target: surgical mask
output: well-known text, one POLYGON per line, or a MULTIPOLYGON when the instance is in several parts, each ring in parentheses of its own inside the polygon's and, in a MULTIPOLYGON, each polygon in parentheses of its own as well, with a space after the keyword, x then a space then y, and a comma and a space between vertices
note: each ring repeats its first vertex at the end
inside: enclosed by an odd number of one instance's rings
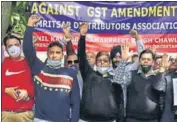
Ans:
POLYGON ((61 67, 62 62, 59 60, 57 60, 47 59, 46 65, 52 68, 55 68, 56 69, 61 67))
POLYGON ((18 46, 12 45, 14 46, 12 46, 7 49, 10 56, 16 57, 20 56, 21 52, 21 48, 18 46))
POLYGON ((149 72, 152 68, 152 66, 149 66, 141 65, 141 68, 142 70, 145 74, 149 72))
POLYGON ((97 71, 102 74, 104 74, 108 72, 110 68, 111 67, 97 67, 97 71))

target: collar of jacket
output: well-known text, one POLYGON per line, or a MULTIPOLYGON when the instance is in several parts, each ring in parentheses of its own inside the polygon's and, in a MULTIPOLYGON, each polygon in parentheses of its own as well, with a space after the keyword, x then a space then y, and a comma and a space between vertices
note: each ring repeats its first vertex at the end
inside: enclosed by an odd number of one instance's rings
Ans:
POLYGON ((142 74, 146 76, 146 77, 151 76, 156 74, 152 68, 151 69, 147 74, 144 74, 141 68, 140 66, 137 72, 137 74, 142 74))

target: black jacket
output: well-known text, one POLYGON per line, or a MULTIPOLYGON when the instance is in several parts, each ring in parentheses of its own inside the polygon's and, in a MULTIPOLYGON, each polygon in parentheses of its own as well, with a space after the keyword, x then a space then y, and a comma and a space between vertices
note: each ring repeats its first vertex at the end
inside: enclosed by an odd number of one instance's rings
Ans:
POLYGON ((172 72, 174 73, 168 73, 165 78, 167 83, 166 93, 165 98, 165 109, 164 113, 163 117, 164 116, 161 122, 168 122, 166 121, 170 122, 174 122, 174 115, 175 115, 174 113, 175 111, 172 105, 173 103, 173 89, 172 78, 177 78, 177 72, 172 72))
POLYGON ((83 90, 81 104, 80 109, 81 107, 80 113, 81 119, 85 120, 89 121, 87 120, 93 121, 91 120, 100 121, 115 120, 118 115, 118 114, 120 111, 119 107, 121 99, 121 86, 111 83, 112 77, 108 76, 109 77, 104 77, 93 70, 89 64, 87 58, 86 59, 85 46, 85 36, 81 36, 79 42, 78 47, 78 51, 79 65, 84 84, 83 86, 83 90))

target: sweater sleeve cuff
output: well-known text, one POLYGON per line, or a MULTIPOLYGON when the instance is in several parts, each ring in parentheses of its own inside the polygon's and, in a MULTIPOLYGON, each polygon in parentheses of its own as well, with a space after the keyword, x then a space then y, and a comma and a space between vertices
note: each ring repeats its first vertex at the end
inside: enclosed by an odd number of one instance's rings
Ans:
POLYGON ((26 28, 31 30, 35 28, 31 26, 26 26, 26 28))
POLYGON ((29 33, 34 32, 34 27, 28 26, 26 26, 26 30, 28 33, 31 32, 29 33))

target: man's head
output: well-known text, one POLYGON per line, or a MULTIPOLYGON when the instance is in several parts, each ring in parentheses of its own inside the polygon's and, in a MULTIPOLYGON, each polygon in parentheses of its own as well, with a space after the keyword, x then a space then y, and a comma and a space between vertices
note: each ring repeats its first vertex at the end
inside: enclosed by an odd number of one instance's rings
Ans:
POLYGON ((155 57, 154 68, 155 70, 160 68, 160 64, 162 59, 162 56, 157 56, 155 57))
POLYGON ((61 61, 63 57, 63 48, 61 44, 57 41, 50 43, 48 47, 47 54, 48 59, 50 59, 54 61, 59 60, 61 61))
POLYGON ((21 40, 17 37, 13 35, 10 35, 6 36, 3 40, 4 45, 6 50, 11 58, 17 59, 15 58, 20 58, 21 50, 21 40))
POLYGON ((97 69, 96 69, 99 73, 104 74, 108 72, 109 72, 110 68, 110 57, 108 53, 106 52, 101 51, 97 53, 96 58, 96 65, 97 69))
POLYGON ((112 62, 113 68, 116 68, 117 67, 116 64, 117 63, 121 61, 121 47, 122 46, 118 45, 114 47, 113 47, 111 51, 110 55, 112 62))
POLYGON ((72 53, 68 55, 67 58, 67 67, 71 67, 75 66, 79 67, 79 63, 77 55, 74 53, 72 53))
POLYGON ((176 59, 174 58, 170 58, 169 61, 169 71, 172 72, 177 70, 177 57, 176 59))
POLYGON ((95 66, 95 54, 92 52, 88 52, 86 53, 89 64, 93 66, 94 64, 95 66))
POLYGON ((152 51, 150 50, 145 50, 141 52, 140 55, 139 60, 141 67, 142 71, 146 74, 147 73, 151 70, 154 63, 154 61, 155 57, 152 51))
POLYGON ((155 63, 160 64, 162 59, 162 56, 156 56, 155 59, 155 63))
POLYGON ((138 60, 138 55, 137 54, 133 54, 132 58, 132 62, 137 62, 138 60))
POLYGON ((52 68, 55 68, 56 69, 61 67, 62 63, 62 61, 61 61, 63 57, 63 50, 62 46, 59 42, 55 41, 55 42, 50 43, 47 50, 47 56, 46 65, 52 68))
POLYGON ((96 58, 96 66, 99 67, 109 67, 110 65, 110 58, 108 53, 106 52, 101 51, 97 53, 96 58))

